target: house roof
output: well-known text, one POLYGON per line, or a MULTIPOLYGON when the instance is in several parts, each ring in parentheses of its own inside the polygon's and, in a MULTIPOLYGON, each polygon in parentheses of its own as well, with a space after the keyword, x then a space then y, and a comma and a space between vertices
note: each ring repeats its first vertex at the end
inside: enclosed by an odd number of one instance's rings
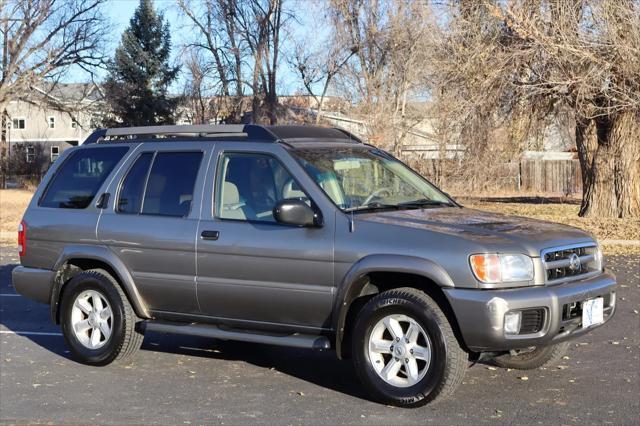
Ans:
POLYGON ((96 83, 50 83, 34 87, 34 91, 55 101, 63 103, 86 101, 98 101, 104 99, 100 89, 96 83))

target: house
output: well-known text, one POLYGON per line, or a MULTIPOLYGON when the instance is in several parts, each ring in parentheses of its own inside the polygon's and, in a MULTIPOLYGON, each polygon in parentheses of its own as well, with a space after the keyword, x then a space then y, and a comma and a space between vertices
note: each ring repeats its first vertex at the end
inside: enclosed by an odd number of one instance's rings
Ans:
POLYGON ((29 96, 11 101, 7 106, 6 131, 7 153, 10 157, 12 150, 19 144, 23 145, 28 163, 35 159, 36 151, 43 151, 52 163, 67 148, 81 144, 90 133, 98 126, 102 114, 105 109, 100 89, 97 85, 90 83, 80 83, 78 84, 55 84, 43 88, 35 87, 29 96))

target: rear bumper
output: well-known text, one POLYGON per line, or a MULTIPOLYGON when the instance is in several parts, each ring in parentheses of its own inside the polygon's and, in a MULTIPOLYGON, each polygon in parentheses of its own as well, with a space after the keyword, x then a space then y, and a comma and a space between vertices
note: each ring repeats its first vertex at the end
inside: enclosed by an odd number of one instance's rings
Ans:
POLYGON ((30 268, 22 266, 18 266, 12 270, 12 280, 15 290, 21 295, 38 302, 49 304, 51 291, 54 275, 54 271, 43 269, 30 268))
POLYGON ((545 286, 503 290, 444 289, 456 317, 464 341, 469 349, 477 352, 490 351, 499 351, 536 346, 542 346, 557 343, 586 333, 611 319, 615 311, 615 275, 604 273, 597 277, 553 286, 545 286), (541 307, 545 311, 543 324, 540 331, 533 334, 517 335, 507 335, 504 331, 504 317, 507 312, 513 310, 523 310, 541 307), (604 322, 587 328, 582 328, 582 317, 578 316, 570 318, 564 312, 565 306, 596 297, 604 297, 604 322))

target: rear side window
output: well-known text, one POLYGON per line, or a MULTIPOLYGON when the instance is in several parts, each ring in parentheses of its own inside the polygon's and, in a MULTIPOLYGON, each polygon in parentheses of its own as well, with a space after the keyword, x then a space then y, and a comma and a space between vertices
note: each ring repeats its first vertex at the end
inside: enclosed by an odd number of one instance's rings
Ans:
POLYGON ((142 201, 147 174, 153 157, 153 153, 143 153, 136 161, 124 180, 119 196, 117 206, 117 211, 121 213, 126 213, 135 214, 139 213, 142 206, 142 201))
POLYGON ((195 183, 202 158, 202 152, 160 152, 155 154, 149 153, 142 154, 133 165, 123 182, 118 199, 117 211, 123 213, 156 215, 180 217, 187 216, 191 208, 195 183))
POLYGON ((128 147, 109 147, 105 148, 81 149, 71 154, 64 162, 51 180, 39 205, 43 207, 80 209, 84 209, 90 204, 99 189, 114 168, 128 150, 128 147))

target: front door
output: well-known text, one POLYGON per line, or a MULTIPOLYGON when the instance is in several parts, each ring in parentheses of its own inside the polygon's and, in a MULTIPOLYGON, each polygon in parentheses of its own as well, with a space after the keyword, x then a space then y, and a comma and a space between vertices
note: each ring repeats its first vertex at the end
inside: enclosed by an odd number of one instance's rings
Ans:
POLYGON ((212 147, 203 149, 201 144, 185 142, 146 143, 110 186, 111 200, 109 208, 104 210, 99 220, 98 239, 110 247, 127 266, 142 297, 149 309, 159 316, 166 312, 199 314, 195 286, 195 240, 198 224, 201 188, 203 183, 207 160, 212 147))
POLYGON ((316 228, 302 228, 280 224, 275 221, 272 211, 278 201, 289 198, 303 199, 315 208, 320 209, 289 170, 296 167, 303 171, 277 144, 271 144, 259 152, 236 144, 219 144, 218 151, 214 154, 215 172, 210 173, 205 191, 212 192, 210 203, 205 202, 198 232, 197 255, 197 293, 202 312, 209 316, 250 327, 272 327, 276 325, 291 329, 316 329, 329 327, 333 291, 333 217, 325 213, 324 226, 316 228))

